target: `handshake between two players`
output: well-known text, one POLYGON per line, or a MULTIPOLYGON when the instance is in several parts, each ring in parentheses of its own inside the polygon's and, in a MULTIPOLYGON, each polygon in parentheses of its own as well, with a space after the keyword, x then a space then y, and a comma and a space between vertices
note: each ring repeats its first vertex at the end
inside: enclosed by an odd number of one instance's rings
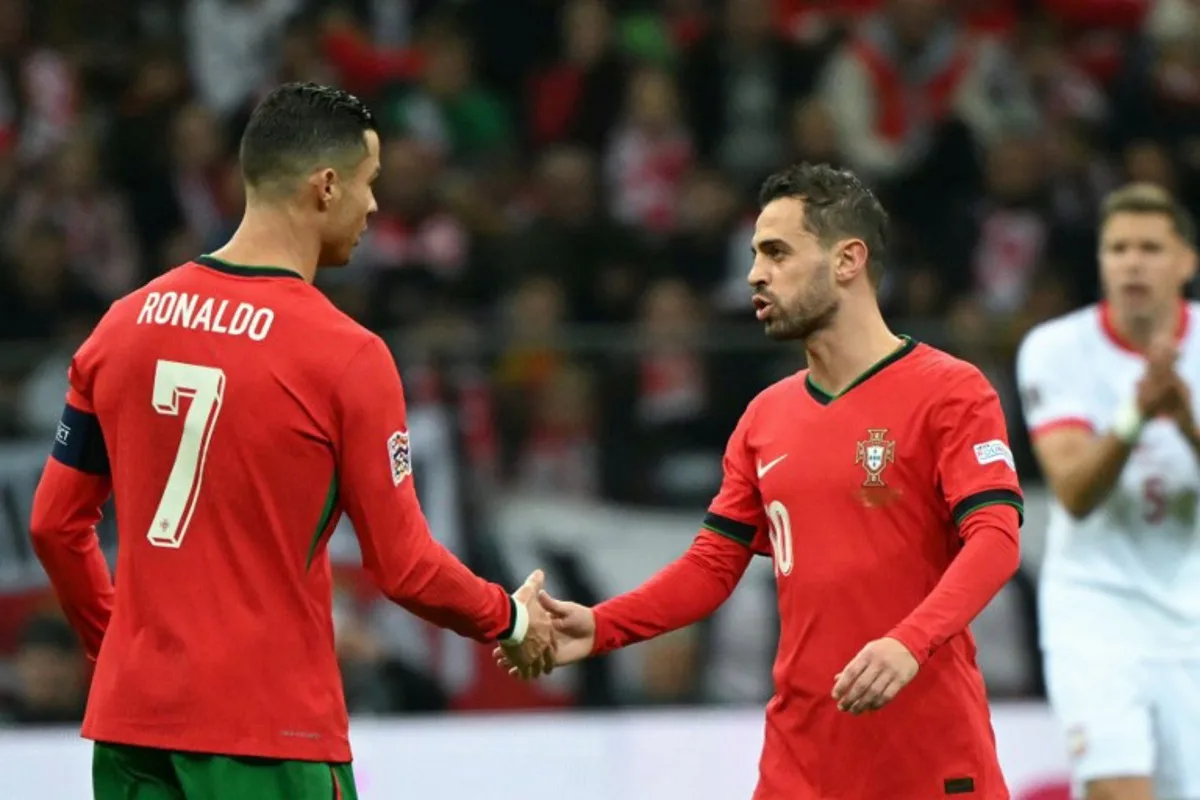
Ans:
MULTIPOLYGON (((777 580, 780 634, 755 800, 926 798, 963 794, 979 800, 1007 800, 969 624, 1017 570, 1023 502, 998 396, 978 368, 888 329, 876 299, 886 253, 888 217, 873 193, 848 171, 802 164, 769 177, 761 189, 747 293, 769 338, 804 343, 808 367, 765 388, 747 407, 727 441, 721 485, 690 548, 641 587, 589 609, 545 596, 540 571, 514 593, 478 577, 431 535, 416 494, 404 393, 393 355, 381 339, 336 309, 312 283, 319 268, 345 265, 376 207, 372 185, 380 170, 380 142, 372 114, 358 99, 329 87, 291 83, 272 92, 253 113, 240 145, 247 211, 229 244, 164 274, 115 304, 74 356, 62 422, 34 499, 31 539, 65 610, 96 665, 82 734, 95 741, 92 782, 97 800, 113 800, 147 792, 186 800, 356 798, 348 724, 333 638, 329 539, 343 513, 352 523, 366 566, 386 596, 421 618, 478 641, 497 643, 502 664, 528 677, 690 625, 709 616, 728 598, 756 555, 771 558, 777 580), (93 531, 103 505, 117 495, 119 593, 93 531)), ((1175 409, 1180 389, 1155 372, 1145 390, 1153 408, 1175 409)))
MULTIPOLYGON (((499 645, 493 652, 497 665, 514 677, 528 680, 549 674, 555 666, 572 664, 593 655, 596 639, 596 617, 592 608, 576 603, 553 598, 544 588, 544 573, 537 569, 512 596, 527 608, 530 620, 528 631, 521 645, 499 645)), ((884 638, 867 644, 833 680, 832 696, 841 710, 856 714, 883 708, 917 673, 920 665, 901 643, 894 639, 884 638)))

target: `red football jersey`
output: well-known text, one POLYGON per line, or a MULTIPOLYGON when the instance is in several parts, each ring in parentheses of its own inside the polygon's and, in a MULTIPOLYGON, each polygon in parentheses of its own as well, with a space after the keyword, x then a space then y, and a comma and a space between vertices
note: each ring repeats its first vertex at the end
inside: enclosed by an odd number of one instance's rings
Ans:
POLYGON ((756 800, 921 800, 958 796, 994 800, 1009 797, 998 766, 985 689, 969 630, 953 636, 930 656, 912 682, 884 709, 856 717, 838 710, 831 694, 836 676, 866 643, 885 636, 929 595, 961 546, 958 524, 976 509, 997 503, 1022 504, 997 394, 978 370, 933 348, 909 341, 835 398, 820 390, 804 371, 769 387, 750 404, 727 444, 723 484, 704 525, 774 558, 782 630, 773 674, 776 692, 769 704, 756 800))
POLYGON ((364 562, 388 596, 427 619, 482 641, 505 635, 514 615, 508 592, 473 575, 430 537, 413 485, 402 388, 392 356, 380 339, 334 308, 322 293, 288 270, 238 267, 207 257, 173 270, 114 305, 73 359, 64 423, 34 504, 35 543, 68 613, 98 657, 83 732, 91 739, 178 750, 337 762, 349 761, 348 722, 334 646, 327 539, 342 512, 348 513, 361 543, 364 562), (115 600, 105 627, 104 566, 78 562, 111 482, 119 534, 115 600))

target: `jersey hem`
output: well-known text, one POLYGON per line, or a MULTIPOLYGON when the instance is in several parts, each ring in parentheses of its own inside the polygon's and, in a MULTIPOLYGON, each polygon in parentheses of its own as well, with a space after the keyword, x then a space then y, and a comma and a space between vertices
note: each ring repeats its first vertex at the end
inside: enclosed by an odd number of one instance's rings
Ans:
POLYGON ((85 726, 81 734, 84 739, 100 743, 152 748, 163 750, 240 757, 265 758, 286 761, 300 761, 337 764, 352 763, 351 749, 347 738, 333 744, 325 743, 302 746, 299 739, 286 745, 266 745, 257 740, 240 739, 235 736, 208 737, 190 734, 185 737, 167 733, 152 734, 143 730, 107 729, 97 726, 85 726))

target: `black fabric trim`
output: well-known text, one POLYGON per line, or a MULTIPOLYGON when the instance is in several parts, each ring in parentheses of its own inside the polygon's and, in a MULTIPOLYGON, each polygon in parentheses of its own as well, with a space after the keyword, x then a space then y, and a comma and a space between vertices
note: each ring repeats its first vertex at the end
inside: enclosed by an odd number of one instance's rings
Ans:
POLYGON ((812 382, 811 377, 806 376, 804 386, 809 395, 818 403, 824 406, 829 405, 836 397, 829 394, 817 386, 812 382))
POLYGON ((756 531, 755 526, 709 512, 704 518, 701 526, 706 529, 747 546, 752 544, 756 531))
POLYGON ((510 616, 510 620, 508 626, 501 632, 497 638, 498 642, 509 638, 513 635, 517 619, 517 602, 514 597, 509 596, 510 616))
POLYGON ((989 489, 972 494, 957 503, 952 512, 956 524, 961 524, 966 517, 975 511, 988 506, 1000 504, 1011 505, 1017 509, 1020 523, 1023 524, 1024 518, 1023 496, 1018 492, 1008 489, 989 489))
POLYGON ((905 343, 899 348, 873 365, 852 382, 847 388, 837 395, 832 395, 822 389, 813 382, 810 374, 806 375, 805 387, 810 396, 821 405, 828 405, 838 398, 846 394, 883 370, 911 353, 916 349, 918 342, 910 337, 904 336, 905 343))
POLYGON ((943 783, 944 793, 948 795, 973 794, 975 791, 975 783, 973 778, 969 777, 961 777, 955 778, 945 779, 943 783))
POLYGON ((109 475, 110 469, 104 437, 97 417, 67 404, 64 409, 56 430, 54 443, 51 453, 52 457, 67 466, 92 475, 109 475))
POLYGON ((203 255, 194 259, 194 263, 227 274, 245 277, 290 278, 295 278, 303 280, 303 276, 291 269, 280 267, 239 265, 226 262, 208 255, 203 255))

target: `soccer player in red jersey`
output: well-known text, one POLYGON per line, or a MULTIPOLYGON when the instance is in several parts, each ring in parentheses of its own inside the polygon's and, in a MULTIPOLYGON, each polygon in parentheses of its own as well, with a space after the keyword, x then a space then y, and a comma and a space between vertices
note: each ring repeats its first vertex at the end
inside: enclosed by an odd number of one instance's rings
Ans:
MULTIPOLYGON (((874 197, 850 172, 803 164, 768 178, 762 189, 749 280, 758 317, 771 339, 803 341, 809 368, 770 386, 750 403, 727 444, 722 485, 690 550, 642 586, 590 609, 542 596, 560 631, 556 663, 568 663, 685 627, 711 614, 730 595, 754 554, 773 556, 782 624, 755 800, 933 800, 942 796, 999 800, 1009 797, 998 764, 985 689, 968 625, 1017 570, 1022 501, 998 396, 976 367, 888 330, 875 297, 886 243, 886 214, 874 197)), ((497 650, 500 665, 521 673, 497 650)))
POLYGON ((312 284, 318 267, 344 265, 376 206, 371 185, 379 170, 379 140, 370 111, 350 94, 312 84, 287 84, 273 91, 252 114, 240 145, 247 204, 242 224, 224 248, 170 271, 114 304, 73 358, 66 407, 33 503, 32 540, 65 610, 96 665, 82 734, 94 741, 95 798, 308 800, 355 797, 347 716, 334 646, 328 538, 343 512, 352 520, 367 565, 388 597, 423 618, 480 641, 499 640, 512 657, 525 664, 547 657, 555 639, 549 615, 536 600, 540 572, 514 595, 476 576, 431 537, 414 489, 403 392, 393 358, 381 339, 342 314, 312 284), (119 538, 115 591, 93 529, 109 494, 114 494, 119 538))

